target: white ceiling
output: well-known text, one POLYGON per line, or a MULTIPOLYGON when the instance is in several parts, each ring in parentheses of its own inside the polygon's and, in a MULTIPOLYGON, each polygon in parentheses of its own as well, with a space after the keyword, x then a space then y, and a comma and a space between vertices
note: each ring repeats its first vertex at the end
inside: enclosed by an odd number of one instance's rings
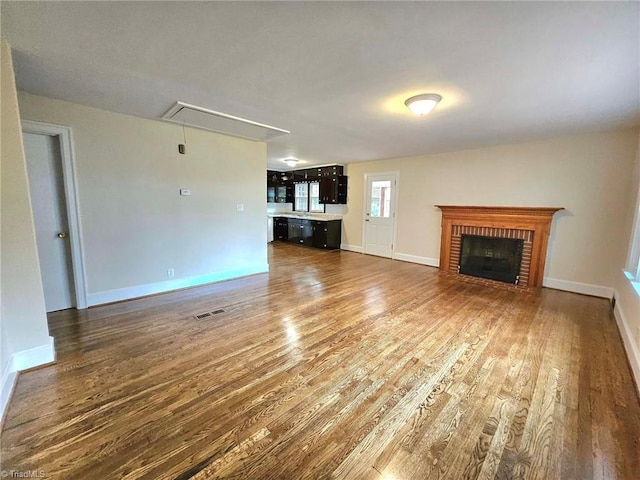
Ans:
POLYGON ((294 155, 310 165, 353 162, 466 149, 587 131, 638 125, 640 116, 639 2, 542 2, 219 2, 0 2, 2 35, 13 45, 19 90, 142 117, 159 118, 177 100, 292 131, 268 142, 268 165, 286 170, 280 159, 294 155), (429 117, 414 117, 402 103, 412 94, 439 92, 444 99, 429 117))

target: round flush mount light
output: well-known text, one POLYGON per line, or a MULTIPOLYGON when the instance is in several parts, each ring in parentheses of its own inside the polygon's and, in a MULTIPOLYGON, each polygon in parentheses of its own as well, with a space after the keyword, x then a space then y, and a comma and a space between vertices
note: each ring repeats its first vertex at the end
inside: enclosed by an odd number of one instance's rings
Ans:
POLYGON ((416 115, 425 115, 431 112, 442 99, 441 95, 435 94, 422 94, 411 97, 405 101, 405 105, 416 115))
POLYGON ((292 168, 296 166, 298 162, 298 160, 293 158, 288 158, 283 160, 288 166, 292 168))

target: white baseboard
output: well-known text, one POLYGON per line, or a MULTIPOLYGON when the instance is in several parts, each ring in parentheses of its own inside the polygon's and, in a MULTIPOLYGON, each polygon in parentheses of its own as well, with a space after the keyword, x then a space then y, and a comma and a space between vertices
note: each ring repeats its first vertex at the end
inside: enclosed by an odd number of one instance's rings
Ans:
MULTIPOLYGON (((543 286, 550 288, 598 297, 611 299, 613 295, 613 288, 597 285, 583 283, 563 280, 547 277, 543 279, 543 286)), ((393 259, 435 267, 439 267, 439 258, 425 257, 402 253, 393 253, 393 259)), ((345 244, 341 244, 340 249, 359 253, 363 253, 363 246, 358 246, 345 244)))
POLYGON ((408 254, 398 253, 394 253, 392 258, 398 260, 414 263, 425 265, 433 267, 439 267, 439 259, 436 258, 424 257, 408 254))
MULTIPOLYGON (((392 253, 392 259, 425 265, 435 267, 439 267, 439 259, 427 257, 423 257, 414 255, 399 253, 392 253)), ((345 244, 341 244, 340 249, 350 251, 358 253, 364 253, 364 250, 362 246, 351 245, 345 244)))
POLYGON ((611 299, 613 295, 613 288, 609 287, 557 279, 546 277, 544 277, 543 282, 544 287, 577 293, 593 296, 611 299))
POLYGON ((636 386, 640 395, 640 350, 636 344, 625 315, 621 307, 619 302, 617 302, 614 309, 614 316, 617 322, 618 327, 622 337, 623 342, 632 371, 635 378, 636 386))
POLYGON ((0 388, 0 426, 2 425, 2 421, 14 389, 17 377, 17 372, 11 370, 12 359, 10 357, 3 368, 0 388))
POLYGON ((339 249, 343 250, 350 251, 358 253, 363 253, 363 247, 361 246, 351 245, 345 244, 341 244, 339 249))
POLYGON ((49 337, 48 344, 30 349, 14 353, 12 357, 13 371, 21 371, 41 365, 53 362, 55 361, 55 354, 54 341, 53 337, 49 337))
POLYGON ((0 388, 0 419, 3 418, 14 388, 16 381, 18 372, 24 370, 49 363, 54 362, 56 357, 55 354, 54 341, 53 337, 49 337, 48 343, 44 345, 30 349, 13 353, 9 358, 3 367, 0 388))
POLYGON ((198 286, 230 279, 238 278, 250 275, 269 272, 269 268, 268 264, 259 264, 232 270, 223 271, 204 275, 135 286, 87 294, 88 306, 93 306, 120 301, 186 288, 198 286))

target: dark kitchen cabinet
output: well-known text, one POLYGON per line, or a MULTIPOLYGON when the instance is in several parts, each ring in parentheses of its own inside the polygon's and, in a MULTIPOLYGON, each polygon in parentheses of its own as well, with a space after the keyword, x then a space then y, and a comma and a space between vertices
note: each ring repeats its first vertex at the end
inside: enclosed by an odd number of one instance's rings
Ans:
POLYGON ((267 203, 293 203, 293 186, 273 186, 271 187, 267 187, 267 203))
POLYGON ((311 220, 301 219, 294 219, 288 218, 288 241, 290 242, 308 246, 313 246, 313 226, 311 220))
POLYGON ((301 227, 301 239, 300 243, 307 246, 314 246, 314 240, 313 236, 314 234, 314 230, 313 221, 309 220, 302 220, 301 227))
POLYGON ((288 239, 288 218, 284 217, 274 217, 274 240, 287 241, 288 239))
POLYGON ((327 166, 318 168, 318 177, 334 177, 343 175, 343 166, 337 165, 327 166))
POLYGON ((340 165, 334 165, 332 166, 328 166, 312 168, 307 170, 307 179, 320 179, 323 177, 334 177, 343 175, 344 167, 340 165))
POLYGON ((295 199, 295 183, 309 183, 318 182, 320 187, 319 193, 320 197, 319 203, 324 204, 347 204, 347 176, 343 175, 344 171, 344 167, 340 165, 327 166, 296 170, 289 172, 267 171, 267 201, 275 203, 294 203, 295 199))
POLYGON ((334 249, 339 249, 341 242, 341 220, 324 221, 294 218, 280 217, 274 217, 274 240, 286 241, 292 243, 329 250, 334 249))
POLYGON ((339 249, 341 241, 341 220, 333 220, 331 221, 313 221, 313 246, 317 248, 330 249, 339 249))
POLYGON ((347 176, 340 176, 335 176, 321 177, 319 191, 321 204, 347 204, 347 176))
POLYGON ((267 187, 272 187, 278 184, 281 172, 274 171, 270 170, 267 170, 267 187))
POLYGON ((311 179, 312 175, 312 169, 299 169, 301 170, 296 170, 292 172, 291 173, 291 177, 294 183, 295 182, 303 182, 311 179))
POLYGON ((294 191, 293 185, 290 179, 290 175, 285 172, 282 172, 267 170, 267 202, 272 203, 293 203, 294 191))
POLYGON ((290 183, 285 184, 287 185, 282 185, 277 188, 276 193, 276 203, 293 203, 294 199, 294 186, 290 183))
POLYGON ((298 219, 294 219, 288 218, 288 241, 295 243, 302 243, 302 231, 301 226, 302 220, 298 219))

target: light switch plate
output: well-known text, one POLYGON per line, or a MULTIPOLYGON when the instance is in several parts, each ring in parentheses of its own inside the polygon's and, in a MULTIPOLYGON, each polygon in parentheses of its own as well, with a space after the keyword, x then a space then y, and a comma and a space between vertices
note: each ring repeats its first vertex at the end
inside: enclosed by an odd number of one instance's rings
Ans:
POLYGON ((191 193, 189 189, 180 189, 180 196, 190 196, 191 194, 191 193))
POLYGON ((238 203, 237 206, 237 211, 244 211, 244 204, 242 203, 238 203))

